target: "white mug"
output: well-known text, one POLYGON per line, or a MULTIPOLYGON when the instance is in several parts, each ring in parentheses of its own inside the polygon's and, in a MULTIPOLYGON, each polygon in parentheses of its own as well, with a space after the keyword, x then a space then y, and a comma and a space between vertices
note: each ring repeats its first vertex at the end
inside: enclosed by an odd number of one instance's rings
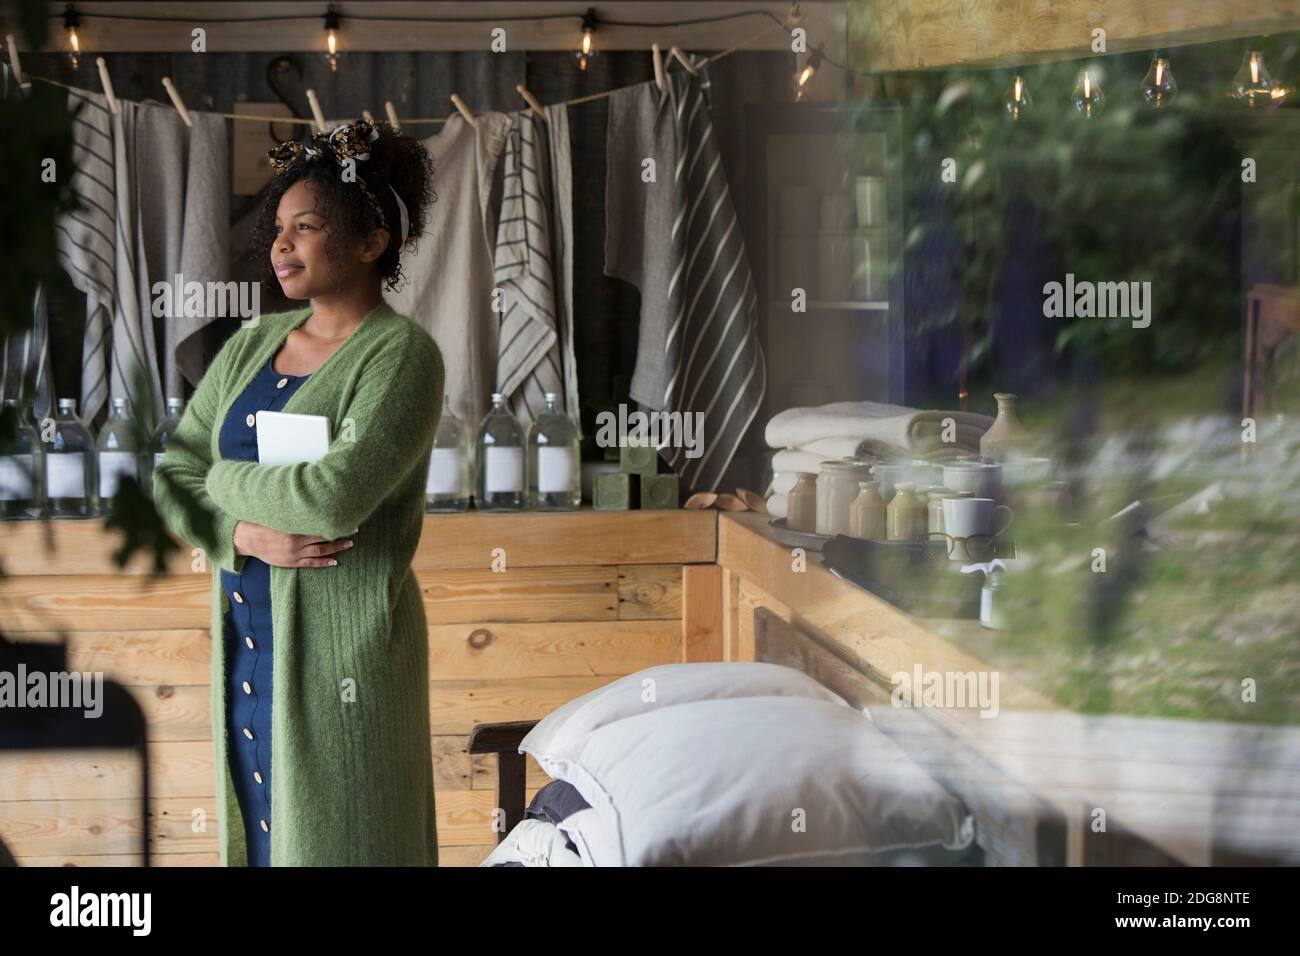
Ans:
POLYGON ((965 546, 965 539, 979 535, 990 535, 995 537, 1003 533, 1009 525, 1013 516, 1011 509, 1004 505, 996 505, 993 498, 972 498, 946 497, 942 499, 945 532, 955 543, 949 556, 951 560, 971 561, 965 546), (996 531, 992 531, 993 515, 999 511, 1006 511, 1006 519, 996 531))
POLYGON ((960 462, 943 466, 943 486, 952 490, 967 492, 976 497, 996 498, 1000 496, 1002 471, 1001 465, 976 462, 960 462))

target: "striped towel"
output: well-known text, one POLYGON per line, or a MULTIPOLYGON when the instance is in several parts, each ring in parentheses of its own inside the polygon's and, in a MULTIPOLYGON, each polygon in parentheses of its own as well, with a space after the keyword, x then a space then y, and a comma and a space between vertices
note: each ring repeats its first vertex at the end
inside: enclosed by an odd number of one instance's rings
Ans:
POLYGON ((71 89, 67 106, 72 113, 73 155, 76 168, 69 185, 78 208, 59 216, 56 225, 59 260, 75 287, 87 296, 79 413, 84 422, 89 420, 107 403, 109 339, 116 294, 116 215, 113 127, 107 101, 102 94, 71 89))
POLYGON ((559 268, 565 248, 565 232, 555 198, 557 194, 555 171, 567 181, 572 167, 565 161, 563 170, 556 170, 556 159, 567 159, 568 129, 566 112, 549 110, 550 122, 544 122, 529 110, 511 113, 506 139, 502 202, 494 260, 494 278, 497 288, 502 289, 496 390, 507 396, 512 412, 526 429, 546 408, 544 393, 557 393, 560 410, 577 418, 576 372, 573 368, 573 343, 569 314, 569 279, 559 268), (564 143, 564 157, 555 157, 548 133, 564 143))
POLYGON ((702 57, 691 57, 700 74, 697 78, 684 70, 669 74, 669 94, 676 126, 675 213, 670 237, 672 266, 669 288, 669 325, 664 347, 669 377, 663 399, 665 410, 703 414, 701 456, 689 459, 684 448, 672 449, 666 459, 690 489, 716 490, 767 391, 765 359, 757 333, 756 295, 742 237, 709 114, 707 65, 702 57))

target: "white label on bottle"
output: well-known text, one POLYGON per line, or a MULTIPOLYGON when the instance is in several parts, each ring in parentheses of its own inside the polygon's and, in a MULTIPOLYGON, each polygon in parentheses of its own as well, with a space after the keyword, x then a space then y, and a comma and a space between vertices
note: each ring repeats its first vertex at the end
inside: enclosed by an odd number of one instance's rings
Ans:
POLYGON ((431 455, 430 464, 426 485, 426 494, 454 494, 459 490, 460 462, 458 448, 434 448, 431 455))
POLYGON ((46 456, 47 493, 50 498, 86 498, 84 452, 73 453, 51 453, 46 456))
POLYGON ((0 500, 27 500, 33 498, 33 456, 28 454, 0 456, 0 500))
POLYGON ((155 452, 153 455, 153 465, 154 469, 158 469, 164 458, 166 452, 155 452))
POLYGON ((517 447, 507 448, 488 446, 486 450, 485 473, 485 489, 486 493, 507 492, 523 492, 523 449, 517 447))
POLYGON ((569 447, 543 447, 539 449, 538 492, 543 493, 570 492, 573 487, 573 449, 569 447))
POLYGON ((99 454, 99 496, 106 501, 110 499, 116 494, 122 477, 136 474, 137 460, 134 452, 119 452, 104 451, 99 454))

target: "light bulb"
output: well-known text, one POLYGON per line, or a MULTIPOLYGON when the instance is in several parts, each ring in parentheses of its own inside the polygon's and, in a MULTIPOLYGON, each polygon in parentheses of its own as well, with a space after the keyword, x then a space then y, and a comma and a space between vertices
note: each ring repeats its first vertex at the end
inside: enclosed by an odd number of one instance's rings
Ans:
POLYGON ((793 85, 794 93, 794 98, 796 102, 802 101, 808 89, 808 85, 815 74, 821 62, 824 48, 820 45, 810 55, 808 62, 795 76, 793 85))
POLYGON ((1007 113, 1013 121, 1018 121, 1032 106, 1032 99, 1029 93, 1028 88, 1021 74, 1016 74, 1008 88, 1004 100, 1004 105, 1007 113))
POLYGON ((337 71, 338 57, 338 44, 337 33, 340 27, 340 20, 333 4, 329 4, 324 19, 324 24, 327 36, 326 41, 327 50, 326 57, 332 73, 337 71))
POLYGON ((1156 109, 1160 109, 1168 105, 1177 96, 1178 88, 1167 59, 1157 56, 1152 62, 1148 71, 1141 82, 1140 87, 1145 103, 1156 109))
POLYGON ((1104 103, 1104 94, 1099 82, 1088 69, 1084 68, 1080 73, 1073 94, 1073 103, 1076 111, 1088 119, 1099 113, 1104 103))
POLYGON ((596 27, 596 16, 594 8, 589 8, 582 18, 582 36, 579 50, 574 54, 580 71, 585 71, 591 60, 596 54, 594 47, 594 34, 596 27))
POLYGON ((1264 62, 1262 54, 1255 50, 1249 50, 1244 54, 1241 66, 1233 78, 1229 93, 1231 97, 1243 101, 1252 108, 1265 106, 1271 103, 1279 103, 1286 96, 1288 91, 1276 83, 1264 62))
POLYGON ((72 69, 76 70, 79 66, 79 58, 80 49, 77 28, 79 24, 79 19, 72 4, 68 3, 65 8, 64 23, 68 44, 68 56, 72 69))

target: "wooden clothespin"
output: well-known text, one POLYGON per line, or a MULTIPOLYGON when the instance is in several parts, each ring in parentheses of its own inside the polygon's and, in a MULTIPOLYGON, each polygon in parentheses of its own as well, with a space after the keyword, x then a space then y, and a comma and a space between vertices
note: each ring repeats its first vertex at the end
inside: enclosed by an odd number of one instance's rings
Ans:
POLYGON ((682 65, 691 75, 696 76, 700 75, 698 69, 683 52, 680 47, 673 46, 670 52, 682 65))
POLYGON ((108 102, 111 114, 118 114, 118 109, 117 102, 109 75, 107 70, 106 63, 103 57, 97 57, 97 66, 101 81, 103 92, 108 102))
POLYGON ((517 84, 516 89, 526 101, 535 114, 545 122, 547 120, 547 116, 541 104, 522 84, 517 84))
POLYGON ((393 126, 394 130, 400 132, 400 124, 392 100, 385 101, 385 108, 389 123, 393 126))
POLYGON ((665 90, 665 76, 663 58, 661 51, 657 43, 653 43, 652 47, 653 61, 656 83, 660 91, 665 90))
POLYGON ((10 67, 19 86, 25 88, 30 88, 30 83, 24 80, 20 59, 15 39, 13 34, 6 34, 6 41, 10 67))
POLYGON ((326 121, 317 96, 313 88, 307 88, 306 93, 314 119, 314 123, 317 131, 322 133, 326 131, 326 121))
POLYGON ((193 126, 192 120, 188 111, 173 83, 169 77, 162 77, 162 83, 172 102, 185 124, 189 127, 193 126))
POLYGON ((477 121, 464 103, 458 95, 453 93, 450 98, 455 107, 471 127, 477 128, 477 121))

